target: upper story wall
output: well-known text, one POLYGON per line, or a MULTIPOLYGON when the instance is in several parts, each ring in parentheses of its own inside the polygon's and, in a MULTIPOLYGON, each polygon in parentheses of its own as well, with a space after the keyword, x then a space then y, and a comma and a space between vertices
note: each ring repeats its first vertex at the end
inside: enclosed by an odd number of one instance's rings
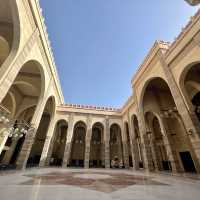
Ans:
MULTIPOLYGON (((59 105, 64 103, 64 100, 58 76, 51 47, 48 39, 48 35, 46 31, 46 27, 44 23, 44 19, 42 15, 41 9, 37 0, 8 0, 8 5, 10 5, 10 11, 11 9, 13 27, 14 31, 13 40, 11 45, 12 47, 9 53, 8 57, 2 64, 0 68, 0 90, 2 94, 2 99, 6 94, 8 89, 10 88, 21 69, 25 64, 31 61, 36 63, 40 66, 40 70, 44 77, 43 84, 43 89, 44 95, 40 97, 48 99, 49 96, 54 96, 56 100, 56 104, 59 105)), ((5 4, 2 1, 1 4, 5 4)))
POLYGON ((138 113, 138 108, 142 106, 143 97, 146 87, 150 81, 154 78, 159 77, 163 79, 170 86, 168 75, 166 74, 165 65, 166 65, 182 95, 182 99, 183 98, 188 108, 192 113, 192 109, 190 101, 184 93, 183 85, 180 84, 183 82, 184 76, 191 66, 195 64, 200 62, 200 10, 195 15, 195 16, 191 18, 189 22, 172 44, 162 41, 156 41, 141 65, 139 67, 135 75, 133 76, 131 84, 132 84, 133 94, 123 107, 122 112, 123 118, 128 118, 125 116, 131 116, 136 113, 138 113))

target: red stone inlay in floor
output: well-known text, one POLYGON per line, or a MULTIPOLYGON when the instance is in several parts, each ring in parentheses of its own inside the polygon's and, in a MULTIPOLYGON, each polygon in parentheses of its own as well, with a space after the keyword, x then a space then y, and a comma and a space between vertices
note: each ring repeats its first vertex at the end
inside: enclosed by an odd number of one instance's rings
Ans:
POLYGON ((36 184, 45 185, 58 185, 58 184, 74 186, 87 189, 94 190, 107 193, 113 192, 117 190, 125 188, 132 185, 167 185, 160 182, 154 181, 151 177, 141 176, 131 175, 120 173, 98 173, 72 172, 63 172, 57 173, 59 172, 55 173, 52 173, 40 175, 28 175, 30 176, 27 176, 32 178, 31 180, 23 183, 25 185, 38 185, 36 184))

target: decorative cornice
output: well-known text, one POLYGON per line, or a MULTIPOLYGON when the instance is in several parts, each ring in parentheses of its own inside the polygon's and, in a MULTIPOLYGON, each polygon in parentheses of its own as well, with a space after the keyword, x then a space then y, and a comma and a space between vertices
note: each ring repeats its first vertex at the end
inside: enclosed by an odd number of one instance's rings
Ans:
POLYGON ((168 57, 170 54, 180 42, 183 38, 191 29, 195 23, 199 20, 200 16, 200 9, 199 9, 194 16, 190 18, 189 22, 187 23, 185 27, 183 27, 181 32, 180 33, 175 39, 170 46, 170 47, 166 53, 165 52, 165 57, 168 57))
POLYGON ((170 42, 168 42, 160 40, 156 40, 154 44, 151 48, 147 55, 146 56, 144 60, 137 70, 132 79, 131 81, 132 85, 134 81, 135 81, 136 77, 144 67, 146 67, 154 56, 158 50, 162 50, 167 51, 170 47, 170 42))
POLYGON ((65 104, 58 106, 64 108, 68 108, 83 109, 91 110, 102 111, 117 112, 121 112, 121 109, 109 107, 96 106, 88 105, 72 104, 68 103, 70 104, 65 104))

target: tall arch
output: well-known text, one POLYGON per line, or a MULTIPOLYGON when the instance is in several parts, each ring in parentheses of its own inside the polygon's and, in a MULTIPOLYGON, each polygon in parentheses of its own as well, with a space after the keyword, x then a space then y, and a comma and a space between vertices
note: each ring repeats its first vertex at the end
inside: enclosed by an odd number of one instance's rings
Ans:
POLYGON ((110 155, 111 167, 115 168, 115 167, 119 168, 120 167, 124 167, 124 163, 123 150, 122 137, 121 133, 121 129, 119 125, 117 124, 112 124, 110 127, 110 155))
MULTIPOLYGON (((26 126, 26 124, 30 125, 31 120, 34 114, 36 106, 33 107, 31 110, 29 109, 32 105, 33 101, 35 102, 35 105, 39 102, 39 100, 43 95, 44 90, 45 86, 44 77, 44 73, 42 68, 40 64, 36 61, 31 60, 27 62, 22 66, 17 75, 13 83, 9 89, 6 96, 4 98, 1 103, 1 106, 6 108, 10 112, 9 118, 11 126, 16 128, 23 125, 26 126), (38 89, 36 90, 32 90, 33 87, 38 89), (20 109, 25 108, 23 111, 20 109), (19 83, 21 84, 16 84, 19 83)), ((3 152, 4 155, 0 162, 6 164, 11 164, 15 165, 20 152, 24 142, 25 136, 21 138, 8 138, 8 134, 5 136, 7 140, 4 144, 0 144, 5 146, 3 152), (12 142, 7 142, 10 141, 12 142)))
POLYGON ((196 115, 197 118, 200 122, 200 79, 199 81, 200 73, 200 63, 193 63, 185 67, 180 77, 179 83, 182 90, 182 92, 185 98, 188 105, 191 109, 196 115))
POLYGON ((75 124, 73 132, 72 144, 70 160, 69 165, 75 167, 84 167, 85 152, 86 138, 86 132, 87 128, 86 124, 82 121, 80 121, 75 124))
MULTIPOLYGON (((196 157, 185 129, 183 121, 180 115, 177 110, 174 100, 169 87, 167 83, 163 78, 156 78, 150 79, 147 83, 146 87, 144 89, 144 94, 141 102, 144 114, 148 111, 152 111, 153 113, 157 113, 161 116, 163 120, 163 124, 167 134, 166 136, 170 144, 171 151, 173 152, 173 156, 175 161, 176 167, 179 171, 196 171, 195 167, 196 157), (184 157, 187 157, 188 161, 187 163, 184 157)), ((147 141, 150 134, 151 130, 149 130, 149 126, 145 122, 146 129, 146 133, 144 136, 145 140, 147 141)), ((146 142, 146 148, 148 152, 148 155, 151 155, 152 149, 149 142, 146 142)), ((154 160, 152 164, 155 169, 155 159, 156 153, 148 158, 151 163, 154 155, 154 160)), ((145 116, 147 123, 147 116, 145 116)))
POLYGON ((65 149, 66 139, 67 141, 67 135, 68 123, 64 120, 59 120, 56 124, 54 130, 53 142, 53 146, 50 161, 50 165, 57 166, 62 166, 64 153, 65 149))
POLYGON ((18 7, 18 3, 15 1, 10 0, 4 1, 5 0, 0 0, 0 49, 0 70, 6 59, 8 62, 4 64, 6 68, 13 59, 16 54, 19 47, 20 39, 20 20, 18 7), (3 49, 1 49, 1 48, 3 44, 3 49))
POLYGON ((163 170, 167 170, 167 171, 171 170, 171 165, 170 167, 169 159, 167 153, 166 147, 163 138, 164 136, 162 132, 161 127, 159 120, 155 114, 151 112, 146 112, 145 115, 145 120, 148 131, 148 136, 147 136, 149 141, 151 152, 151 159, 153 163, 154 169, 161 171, 163 170))
POLYGON ((103 139, 104 133, 104 129, 103 125, 99 122, 98 122, 94 124, 92 128, 92 135, 90 145, 90 167, 92 167, 99 168, 104 167, 104 148, 103 144, 104 138, 103 139))

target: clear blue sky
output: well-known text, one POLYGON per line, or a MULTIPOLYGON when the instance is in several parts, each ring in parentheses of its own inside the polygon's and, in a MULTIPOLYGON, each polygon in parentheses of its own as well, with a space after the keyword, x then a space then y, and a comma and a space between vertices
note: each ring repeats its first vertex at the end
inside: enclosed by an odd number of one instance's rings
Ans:
POLYGON ((188 21, 190 16, 194 15, 197 9, 186 4, 184 0, 88 0, 40 0, 54 53, 56 63, 66 103, 74 103, 105 106, 121 107, 131 93, 131 86, 130 81, 137 68, 144 58, 156 39, 162 39, 168 41, 172 41, 177 36, 181 29, 188 21))

